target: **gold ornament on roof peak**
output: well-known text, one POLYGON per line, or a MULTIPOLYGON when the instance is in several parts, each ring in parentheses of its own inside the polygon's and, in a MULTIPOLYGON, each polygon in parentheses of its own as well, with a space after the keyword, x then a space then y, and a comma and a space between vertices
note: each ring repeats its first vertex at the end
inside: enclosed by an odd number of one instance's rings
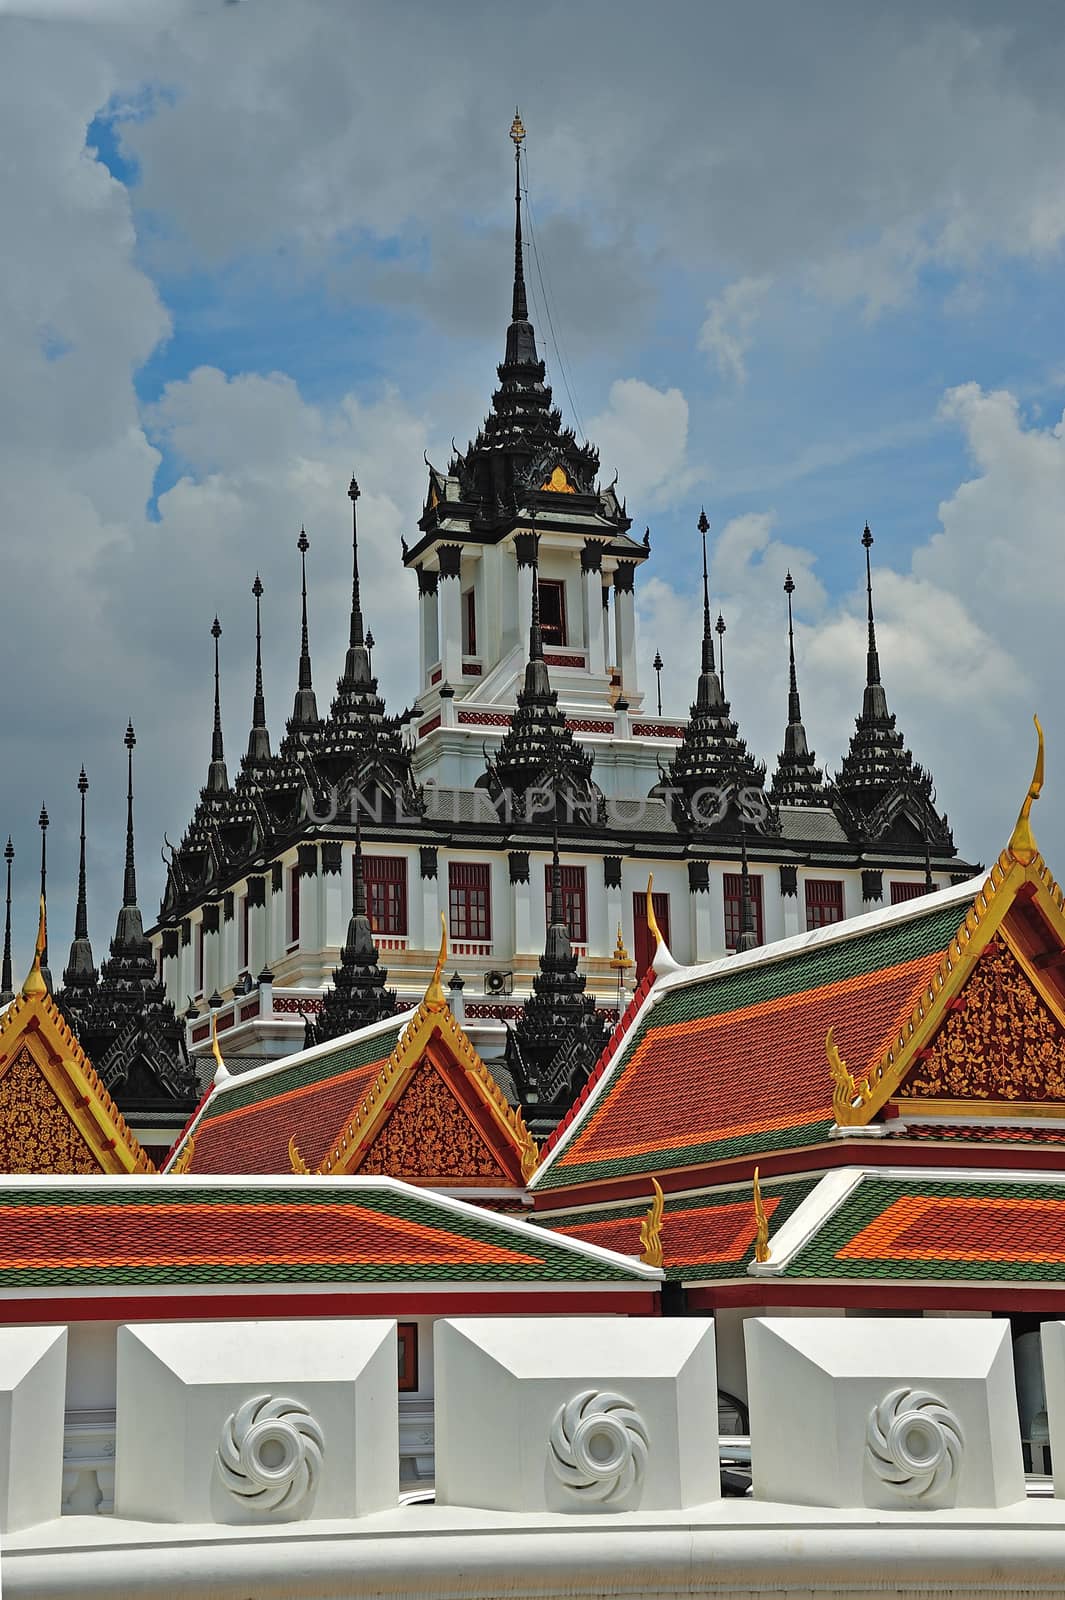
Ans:
POLYGON ((661 946, 665 941, 656 919, 653 907, 653 873, 649 875, 646 893, 646 918, 648 930, 655 941, 656 948, 661 946))
POLYGON ((753 1203, 756 1227, 755 1248, 755 1260, 759 1263, 767 1262, 770 1258, 768 1217, 762 1199, 760 1184, 759 1168, 755 1167, 753 1178, 753 1203))
POLYGON ((295 1135, 290 1138, 288 1149, 288 1156, 292 1173, 296 1175, 310 1175, 310 1170, 302 1157, 298 1147, 295 1135))
POLYGON ((664 1214, 664 1197, 662 1188, 657 1179, 651 1178, 654 1196, 647 1213, 640 1225, 639 1236, 641 1261, 651 1266, 661 1268, 663 1264, 662 1231, 664 1214))
POLYGON ((609 964, 612 968, 622 971, 628 968, 631 964, 631 959, 623 938, 622 924, 618 923, 617 936, 614 951, 609 964))
POLYGON ((33 963, 23 986, 22 992, 24 996, 47 994, 47 987, 42 971, 43 956, 47 943, 47 916, 45 899, 42 893, 40 898, 39 913, 39 923, 33 963))
POLYGON ((526 136, 526 131, 517 108, 515 114, 510 131, 510 136, 516 147, 520 147, 526 136))
POLYGON ((1040 796, 1044 780, 1044 735, 1037 715, 1033 717, 1038 739, 1036 762, 1032 780, 1007 847, 1009 855, 1021 865, 1029 866, 1038 854, 1038 848, 1031 828, 1030 817, 1032 805, 1040 796))
POLYGON ((447 958, 447 928, 445 914, 441 911, 441 941, 437 961, 423 1000, 423 1005, 430 1010, 439 1010, 446 1009, 448 1004, 442 981, 443 968, 447 958))

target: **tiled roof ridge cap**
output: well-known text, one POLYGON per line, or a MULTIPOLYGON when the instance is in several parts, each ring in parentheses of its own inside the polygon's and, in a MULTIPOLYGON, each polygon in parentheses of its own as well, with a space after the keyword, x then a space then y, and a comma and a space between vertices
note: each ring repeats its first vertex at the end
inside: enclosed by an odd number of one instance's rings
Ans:
POLYGON ((790 936, 745 952, 739 952, 669 973, 659 979, 657 989, 662 992, 782 961, 832 944, 862 937, 883 927, 918 920, 954 905, 973 901, 987 882, 988 874, 982 873, 963 882, 893 906, 882 907, 815 930, 790 936))

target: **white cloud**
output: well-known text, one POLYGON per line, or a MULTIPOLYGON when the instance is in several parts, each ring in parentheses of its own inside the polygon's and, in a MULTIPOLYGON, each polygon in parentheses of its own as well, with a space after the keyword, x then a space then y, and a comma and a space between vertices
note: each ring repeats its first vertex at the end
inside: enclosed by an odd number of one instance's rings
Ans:
POLYGON ((721 295, 708 303, 706 318, 701 328, 698 341, 701 350, 716 357, 718 369, 722 376, 742 385, 746 380, 746 355, 752 343, 754 327, 761 305, 771 286, 771 277, 765 275, 758 277, 744 277, 728 285, 721 295))
POLYGON ((675 386, 663 391, 637 378, 618 379, 610 387, 607 409, 588 423, 588 436, 599 444, 603 478, 606 482, 616 469, 622 476, 624 493, 635 503, 652 509, 672 505, 684 499, 700 476, 687 459, 689 408, 684 394, 675 386))
MULTIPOLYGON (((878 649, 889 702, 917 759, 931 768, 939 784, 939 799, 954 818, 958 848, 971 858, 990 859, 1002 848, 1027 784, 1034 750, 1030 713, 1040 711, 1048 740, 1048 794, 1065 794, 1065 720, 1060 713, 1059 604, 1065 585, 1065 419, 1050 429, 1027 426, 1014 396, 967 385, 945 395, 942 416, 962 429, 976 471, 940 508, 940 528, 915 552, 910 571, 897 571, 874 545, 874 585, 878 649)), ((811 553, 774 540, 770 515, 748 515, 730 522, 713 545, 711 609, 726 616, 726 684, 744 735, 771 767, 782 741, 786 704, 786 614, 778 583, 788 565, 797 579, 796 653, 806 729, 823 765, 837 767, 860 705, 867 641, 861 550, 854 544, 854 591, 841 601, 826 602, 811 553)), ((641 633, 649 645, 670 640, 664 694, 674 712, 683 711, 694 690, 700 599, 655 578, 642 586, 641 633)), ((1037 833, 1051 861, 1065 862, 1065 833, 1060 805, 1053 804, 1037 816, 1037 833)))

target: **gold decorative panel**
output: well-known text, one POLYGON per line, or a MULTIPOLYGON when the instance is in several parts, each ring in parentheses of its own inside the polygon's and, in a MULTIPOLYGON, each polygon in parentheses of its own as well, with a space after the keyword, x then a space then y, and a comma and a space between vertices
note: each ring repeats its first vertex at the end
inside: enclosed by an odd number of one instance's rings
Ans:
POLYGON ((23 1045, 0 1077, 0 1172, 30 1174, 99 1174, 103 1168, 38 1066, 27 1046, 23 1045))
POLYGON ((999 939, 991 942, 981 956, 955 1005, 925 1052, 920 1054, 900 1087, 900 1097, 1029 1102, 1065 1101, 1065 1035, 1053 1012, 1006 944, 999 939))
POLYGON ((404 1179, 484 1179, 499 1182, 507 1176, 439 1072, 428 1059, 422 1059, 358 1168, 360 1174, 382 1174, 404 1179))
POLYGON ((561 465, 556 465, 551 474, 540 486, 541 491, 570 494, 575 494, 576 491, 565 470, 561 465))

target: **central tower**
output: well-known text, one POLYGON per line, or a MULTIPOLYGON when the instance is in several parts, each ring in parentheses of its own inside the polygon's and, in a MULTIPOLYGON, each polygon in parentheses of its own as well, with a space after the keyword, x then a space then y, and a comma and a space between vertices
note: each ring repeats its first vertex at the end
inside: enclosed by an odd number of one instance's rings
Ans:
MULTIPOLYGON (((598 450, 561 423, 529 316, 522 230, 522 121, 517 114, 511 128, 515 162, 515 235, 511 318, 491 408, 475 440, 453 456, 445 473, 430 465, 418 540, 404 551, 404 564, 418 575, 420 602, 421 679, 415 767, 420 779, 432 775, 449 784, 473 784, 484 768, 484 753, 505 731, 528 662, 529 627, 535 581, 545 662, 561 707, 582 739, 601 737, 615 744, 613 756, 596 750, 597 776, 607 789, 615 786, 599 763, 617 764, 618 710, 631 717, 642 705, 636 662, 634 593, 636 568, 649 556, 649 534, 637 541, 614 483, 600 487, 598 450)), ((625 792, 646 792, 655 777, 655 757, 649 746, 621 786, 625 792)))

